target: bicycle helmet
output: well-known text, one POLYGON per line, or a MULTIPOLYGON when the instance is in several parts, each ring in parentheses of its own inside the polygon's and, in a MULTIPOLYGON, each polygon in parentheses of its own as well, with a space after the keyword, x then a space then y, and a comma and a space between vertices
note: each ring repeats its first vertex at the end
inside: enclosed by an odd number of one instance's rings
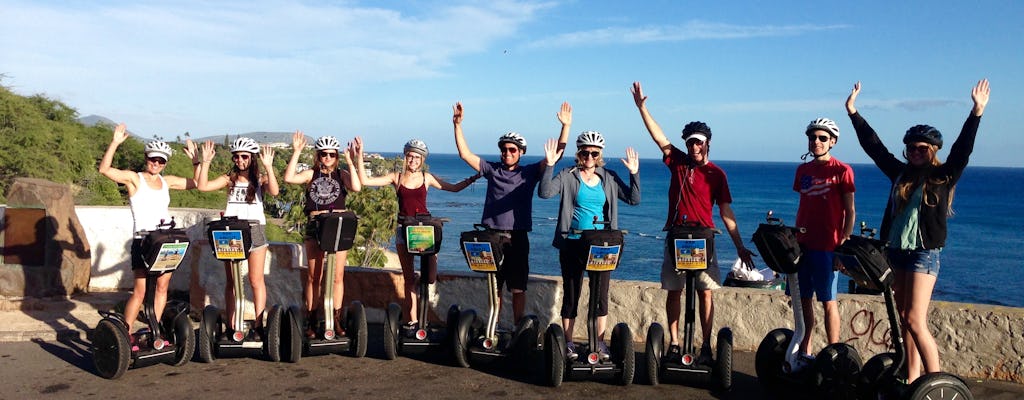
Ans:
POLYGON ((937 146, 940 150, 942 148, 943 142, 941 133, 934 127, 927 125, 915 125, 907 130, 903 140, 904 145, 917 142, 922 142, 937 146))
POLYGON ((403 154, 407 154, 411 152, 418 154, 423 157, 426 158, 429 152, 426 144, 422 141, 418 139, 413 139, 404 144, 403 154))
POLYGON ((687 124, 682 131, 682 138, 687 142, 691 137, 695 137, 705 142, 710 140, 712 135, 711 129, 703 122, 699 121, 694 121, 687 124))
POLYGON ((833 120, 826 118, 817 118, 809 123, 805 131, 806 134, 810 135, 813 131, 818 130, 822 130, 828 133, 836 139, 838 139, 840 135, 839 129, 837 125, 833 120))
POLYGON ((331 136, 322 136, 315 142, 314 147, 316 151, 329 150, 340 150, 340 143, 335 137, 331 136))
POLYGON ((250 138, 244 137, 238 137, 233 143, 231 149, 231 153, 242 152, 248 152, 254 154, 259 154, 259 147, 258 143, 254 140, 250 138))
POLYGON ((527 143, 525 138, 521 135, 515 132, 509 132, 499 137, 498 145, 500 146, 504 143, 511 143, 517 146, 521 151, 525 153, 527 147, 527 143))
POLYGON ((165 142, 159 140, 155 140, 146 144, 144 150, 145 154, 147 158, 152 157, 158 157, 163 158, 166 162, 171 155, 173 151, 165 142))
POLYGON ((579 148, 586 146, 590 146, 597 147, 603 149, 606 142, 600 132, 594 131, 583 131, 578 137, 576 141, 576 147, 579 148))

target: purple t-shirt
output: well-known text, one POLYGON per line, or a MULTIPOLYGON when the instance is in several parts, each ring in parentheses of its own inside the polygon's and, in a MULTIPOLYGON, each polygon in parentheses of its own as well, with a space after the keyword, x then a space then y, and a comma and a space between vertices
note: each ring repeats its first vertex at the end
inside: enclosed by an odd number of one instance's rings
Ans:
POLYGON ((500 162, 487 162, 481 159, 479 169, 481 175, 488 181, 481 223, 493 229, 530 231, 532 227, 532 202, 536 187, 541 177, 541 167, 540 162, 527 165, 520 164, 518 168, 510 171, 504 168, 500 162))

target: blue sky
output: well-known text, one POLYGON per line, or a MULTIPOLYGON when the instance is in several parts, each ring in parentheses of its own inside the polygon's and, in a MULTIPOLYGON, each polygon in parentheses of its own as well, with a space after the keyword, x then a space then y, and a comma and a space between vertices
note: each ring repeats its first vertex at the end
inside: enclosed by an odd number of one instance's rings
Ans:
POLYGON ((843 135, 833 154, 846 162, 869 162, 856 142, 842 103, 856 80, 864 83, 857 106, 891 148, 898 149, 904 130, 920 122, 938 127, 951 142, 971 108, 970 89, 980 78, 990 78, 992 90, 971 165, 1024 167, 1015 153, 1024 147, 1020 126, 1024 126, 1024 44, 1024 3, 1016 1, 795 2, 565 1, 268 2, 132 1, 67 2, 0 0, 0 73, 5 75, 0 83, 21 94, 43 93, 76 107, 82 115, 96 114, 127 123, 135 134, 172 138, 186 131, 198 136, 301 129, 310 136, 335 135, 346 141, 359 134, 370 151, 397 151, 413 136, 425 140, 433 152, 452 153, 451 105, 460 100, 466 108, 464 127, 470 147, 481 156, 497 158, 496 138, 507 130, 523 133, 531 143, 528 154, 541 155, 543 140, 558 134, 557 110, 563 100, 574 107, 573 136, 586 129, 605 133, 612 157, 633 145, 645 159, 659 156, 641 121, 627 89, 634 80, 643 82, 651 112, 676 144, 680 128, 692 119, 706 121, 713 129, 712 160, 798 161, 806 146, 803 129, 811 119, 824 115, 838 121, 843 135))

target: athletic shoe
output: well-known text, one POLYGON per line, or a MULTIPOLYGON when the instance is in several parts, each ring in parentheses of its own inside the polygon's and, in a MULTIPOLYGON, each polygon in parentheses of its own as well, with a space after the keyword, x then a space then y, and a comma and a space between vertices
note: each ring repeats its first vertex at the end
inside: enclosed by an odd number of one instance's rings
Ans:
POLYGON ((680 363, 682 359, 681 348, 678 344, 671 344, 667 353, 666 356, 667 359, 675 362, 680 363))
POLYGON ((414 321, 411 321, 400 327, 400 333, 404 336, 408 338, 414 338, 417 330, 418 330, 418 322, 414 321))
POLYGON ((705 365, 709 365, 713 364, 712 351, 711 347, 708 345, 706 345, 701 347, 700 353, 698 357, 698 364, 705 365))
POLYGON ((567 342, 566 350, 566 357, 570 360, 574 360, 578 358, 578 353, 576 352, 575 343, 570 341, 571 342, 567 342))
POLYGON ((599 357, 601 361, 608 361, 610 358, 610 354, 609 350, 606 345, 603 341, 599 341, 597 346, 599 357))

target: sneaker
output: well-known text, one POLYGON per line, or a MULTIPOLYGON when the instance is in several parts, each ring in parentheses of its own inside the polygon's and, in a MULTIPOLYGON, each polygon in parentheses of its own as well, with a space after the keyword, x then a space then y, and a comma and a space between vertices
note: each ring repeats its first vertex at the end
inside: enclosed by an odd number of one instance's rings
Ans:
POLYGON ((414 321, 411 321, 400 327, 400 333, 407 338, 411 338, 415 337, 416 332, 418 329, 418 322, 414 321))
POLYGON ((578 357, 578 353, 576 352, 575 343, 570 341, 571 342, 567 342, 566 351, 566 357, 570 360, 576 360, 578 357))
POLYGON ((677 344, 671 344, 669 347, 668 353, 666 354, 666 358, 672 361, 681 363, 682 357, 681 351, 681 347, 677 344))
POLYGON ((610 358, 610 354, 609 350, 606 345, 603 341, 598 341, 597 352, 601 361, 608 361, 610 358))
POLYGON ((140 351, 140 348, 138 339, 136 335, 134 334, 128 336, 129 338, 130 345, 131 349, 132 352, 136 352, 140 351))
POLYGON ((697 363, 701 365, 709 365, 713 364, 712 351, 711 347, 707 345, 701 347, 701 349, 699 354, 697 363))

